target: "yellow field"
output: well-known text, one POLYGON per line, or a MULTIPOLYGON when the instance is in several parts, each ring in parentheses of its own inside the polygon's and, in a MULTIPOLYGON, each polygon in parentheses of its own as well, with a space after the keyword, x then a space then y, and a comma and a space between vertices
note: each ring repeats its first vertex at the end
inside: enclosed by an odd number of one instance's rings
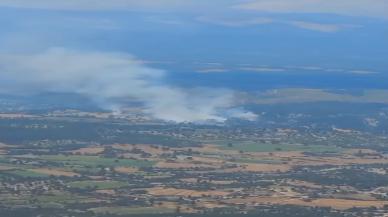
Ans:
POLYGON ((40 168, 38 169, 30 169, 30 171, 42 174, 57 176, 66 176, 68 177, 79 176, 80 174, 72 172, 60 170, 58 169, 40 168))
POLYGON ((226 196, 230 194, 229 192, 221 191, 197 191, 185 189, 167 188, 158 187, 154 188, 147 189, 147 190, 151 195, 160 196, 183 196, 187 197, 190 196, 194 197, 211 196, 226 196))
POLYGON ((296 205, 318 207, 331 207, 335 209, 344 210, 349 209, 354 207, 365 208, 373 206, 380 208, 384 207, 384 205, 388 205, 388 201, 367 200, 367 201, 360 200, 336 199, 324 199, 308 200, 304 200, 299 198, 285 197, 250 197, 246 198, 231 199, 226 201, 227 203, 236 204, 267 204, 290 205, 296 205))
POLYGON ((139 170, 138 168, 128 167, 117 167, 113 169, 115 170, 115 171, 120 173, 129 174, 138 172, 139 170))
POLYGON ((86 147, 88 148, 83 148, 76 150, 72 151, 73 154, 78 154, 78 153, 82 155, 96 155, 101 153, 106 149, 103 147, 86 147))

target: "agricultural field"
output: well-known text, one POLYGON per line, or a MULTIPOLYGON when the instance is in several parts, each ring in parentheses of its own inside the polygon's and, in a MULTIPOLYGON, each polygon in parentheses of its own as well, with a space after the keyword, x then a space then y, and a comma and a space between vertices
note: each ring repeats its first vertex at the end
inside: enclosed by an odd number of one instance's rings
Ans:
POLYGON ((130 207, 132 208, 124 207, 102 207, 98 208, 95 208, 91 209, 91 211, 98 214, 101 213, 106 213, 120 215, 130 215, 149 214, 167 214, 176 213, 176 209, 161 208, 151 207, 130 207))
POLYGON ((338 147, 331 145, 332 146, 314 145, 291 144, 266 144, 256 143, 252 141, 248 141, 246 142, 230 142, 226 144, 226 142, 220 144, 220 148, 227 150, 236 150, 246 152, 279 152, 283 151, 288 152, 294 151, 305 152, 319 153, 326 152, 331 152, 335 153, 337 152, 341 152, 342 149, 338 147))
MULTIPOLYGON (((359 145, 344 145, 344 141, 357 140, 364 142, 369 140, 376 144, 382 144, 388 140, 383 137, 357 133, 335 130, 322 134, 286 129, 282 129, 247 131, 209 126, 184 126, 185 131, 169 124, 136 126, 120 122, 117 126, 106 120, 106 129, 99 119, 99 132, 104 132, 103 138, 114 138, 122 135, 126 129, 129 135, 138 134, 133 141, 129 136, 124 143, 121 139, 114 142, 100 137, 83 139, 66 133, 67 138, 38 140, 33 134, 40 131, 28 132, 22 142, 3 141, 0 146, 0 212, 7 213, 40 210, 39 213, 54 212, 64 216, 68 214, 76 216, 81 213, 85 216, 140 216, 144 217, 170 215, 188 216, 209 214, 215 216, 227 213, 234 215, 259 213, 264 209, 269 213, 293 210, 315 216, 357 216, 359 212, 376 214, 386 212, 388 207, 388 177, 387 173, 388 155, 380 145, 367 148, 359 145), (136 143, 140 137, 149 134, 170 138, 171 146, 164 142, 136 143), (326 137, 330 144, 324 144, 321 139, 326 137), (184 141, 179 145, 176 141, 184 141)), ((51 120, 46 120, 46 126, 54 126, 51 120)), ((90 125, 86 130, 93 130, 94 125, 90 125)), ((63 127, 69 123, 62 122, 63 127)), ((25 122, 30 125, 31 119, 25 122)))

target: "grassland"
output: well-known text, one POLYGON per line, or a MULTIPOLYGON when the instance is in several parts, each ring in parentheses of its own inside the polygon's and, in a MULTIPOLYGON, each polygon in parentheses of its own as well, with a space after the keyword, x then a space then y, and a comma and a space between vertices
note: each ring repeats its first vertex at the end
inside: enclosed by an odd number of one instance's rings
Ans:
POLYGON ((145 214, 167 214, 174 213, 177 211, 176 210, 168 208, 150 207, 100 207, 98 208, 94 208, 90 210, 94 212, 101 214, 106 213, 120 215, 126 215, 145 214))
POLYGON ((3 173, 8 175, 20 177, 27 178, 41 178, 48 177, 49 175, 32 171, 31 170, 23 169, 18 169, 14 170, 10 170, 3 173))
POLYGON ((95 199, 85 196, 81 196, 77 194, 72 194, 67 192, 59 191, 57 192, 52 192, 48 194, 31 196, 33 195, 25 195, 17 196, 13 194, 10 194, 5 197, 3 197, 1 203, 3 204, 16 206, 17 205, 21 205, 25 204, 30 203, 36 204, 42 207, 62 207, 67 204, 71 204, 84 203, 91 201, 96 201, 95 199))
POLYGON ((342 149, 338 147, 334 146, 314 145, 310 145, 288 144, 266 144, 258 143, 247 141, 243 142, 235 142, 231 144, 233 145, 228 145, 228 143, 222 142, 217 143, 221 149, 228 150, 234 150, 246 152, 271 152, 290 151, 311 152, 315 153, 330 152, 338 152, 342 151, 342 149))
POLYGON ((128 183, 124 182, 114 181, 74 181, 76 182, 72 182, 68 183, 69 186, 73 188, 86 189, 96 188, 98 190, 114 189, 128 186, 128 183))
POLYGON ((25 178, 43 178, 51 176, 64 176, 69 177, 76 176, 85 172, 98 174, 101 170, 101 168, 134 168, 134 171, 139 168, 149 167, 153 166, 155 162, 137 159, 128 159, 108 158, 97 156, 65 155, 60 154, 56 155, 25 156, 17 156, 18 159, 29 161, 35 161, 37 160, 46 164, 45 168, 38 167, 31 165, 17 165, 9 164, 9 158, 2 158, 3 162, 6 162, 0 164, 0 175, 7 176, 11 176, 25 178))
POLYGON ((39 159, 45 160, 51 162, 60 162, 69 165, 76 165, 88 167, 96 167, 100 166, 107 167, 121 167, 125 166, 130 167, 149 167, 155 164, 151 161, 142 160, 120 159, 107 158, 98 156, 85 156, 71 155, 67 156, 63 155, 41 155, 43 156, 39 156, 39 159))

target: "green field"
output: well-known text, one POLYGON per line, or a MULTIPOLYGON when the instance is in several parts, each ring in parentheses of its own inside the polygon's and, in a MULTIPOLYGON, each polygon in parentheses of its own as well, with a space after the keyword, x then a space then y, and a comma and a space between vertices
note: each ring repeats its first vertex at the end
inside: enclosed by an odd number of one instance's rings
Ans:
POLYGON ((62 203, 80 203, 87 200, 89 198, 85 196, 80 196, 73 194, 72 194, 65 192, 57 192, 54 194, 44 195, 40 195, 32 198, 35 199, 36 199, 38 203, 43 204, 52 202, 64 204, 62 203))
POLYGON ((49 177, 49 175, 45 174, 43 174, 27 170, 21 169, 17 169, 15 170, 11 170, 3 172, 0 172, 6 175, 16 176, 26 178, 42 178, 49 177))
POLYGON ((246 152, 270 152, 291 151, 314 152, 314 153, 331 152, 338 152, 342 151, 342 149, 338 147, 334 146, 316 145, 310 145, 288 144, 265 144, 250 142, 234 142, 236 143, 232 143, 232 146, 226 145, 229 143, 218 143, 218 144, 222 149, 227 150, 236 150, 246 152))
POLYGON ((82 196, 65 192, 61 192, 59 191, 57 192, 52 192, 48 194, 40 195, 21 195, 17 196, 12 194, 13 195, 7 195, 7 197, 2 198, 2 204, 13 205, 18 205, 33 204, 38 205, 42 207, 63 207, 64 204, 85 203, 89 201, 93 201, 93 199, 86 196, 82 196))
POLYGON ((3 155, 0 155, 0 163, 8 163, 9 161, 8 157, 3 155))
POLYGON ((94 208, 90 210, 96 213, 101 214, 106 213, 120 215, 134 215, 139 214, 137 215, 144 214, 167 214, 174 213, 177 211, 173 209, 162 208, 150 207, 101 207, 97 208, 94 208))
POLYGON ((63 155, 44 155, 38 157, 39 159, 44 160, 51 162, 58 162, 70 165, 90 167, 99 167, 97 166, 110 167, 124 166, 133 167, 149 167, 155 164, 151 161, 140 160, 122 159, 111 158, 107 158, 96 156, 85 156, 71 155, 67 156, 63 155))
POLYGON ((72 188, 87 189, 95 188, 99 190, 112 189, 124 187, 128 186, 128 183, 124 182, 114 181, 74 181, 76 182, 71 182, 67 184, 72 188))
POLYGON ((235 159, 235 161, 233 162, 240 163, 249 163, 266 164, 281 164, 284 162, 280 160, 264 159, 255 159, 245 158, 241 158, 239 159, 235 159))

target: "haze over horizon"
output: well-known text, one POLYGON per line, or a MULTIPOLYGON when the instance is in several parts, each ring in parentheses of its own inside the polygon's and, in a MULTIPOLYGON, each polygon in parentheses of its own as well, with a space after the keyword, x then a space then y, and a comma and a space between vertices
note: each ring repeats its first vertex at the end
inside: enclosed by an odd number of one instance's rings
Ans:
POLYGON ((138 100, 146 105, 146 112, 157 118, 180 122, 214 120, 223 121, 229 118, 255 119, 255 115, 236 103, 236 94, 242 92, 263 91, 278 88, 299 88, 359 90, 388 89, 388 43, 386 39, 388 35, 388 0, 377 0, 372 4, 366 0, 341 1, 327 0, 295 0, 225 0, 221 1, 181 0, 114 0, 108 1, 86 0, 54 1, 44 0, 0 0, 1 21, 0 38, 0 92, 7 94, 25 94, 51 92, 67 92, 85 95, 104 108, 120 109, 121 105, 114 101, 118 98, 130 98, 138 100))

